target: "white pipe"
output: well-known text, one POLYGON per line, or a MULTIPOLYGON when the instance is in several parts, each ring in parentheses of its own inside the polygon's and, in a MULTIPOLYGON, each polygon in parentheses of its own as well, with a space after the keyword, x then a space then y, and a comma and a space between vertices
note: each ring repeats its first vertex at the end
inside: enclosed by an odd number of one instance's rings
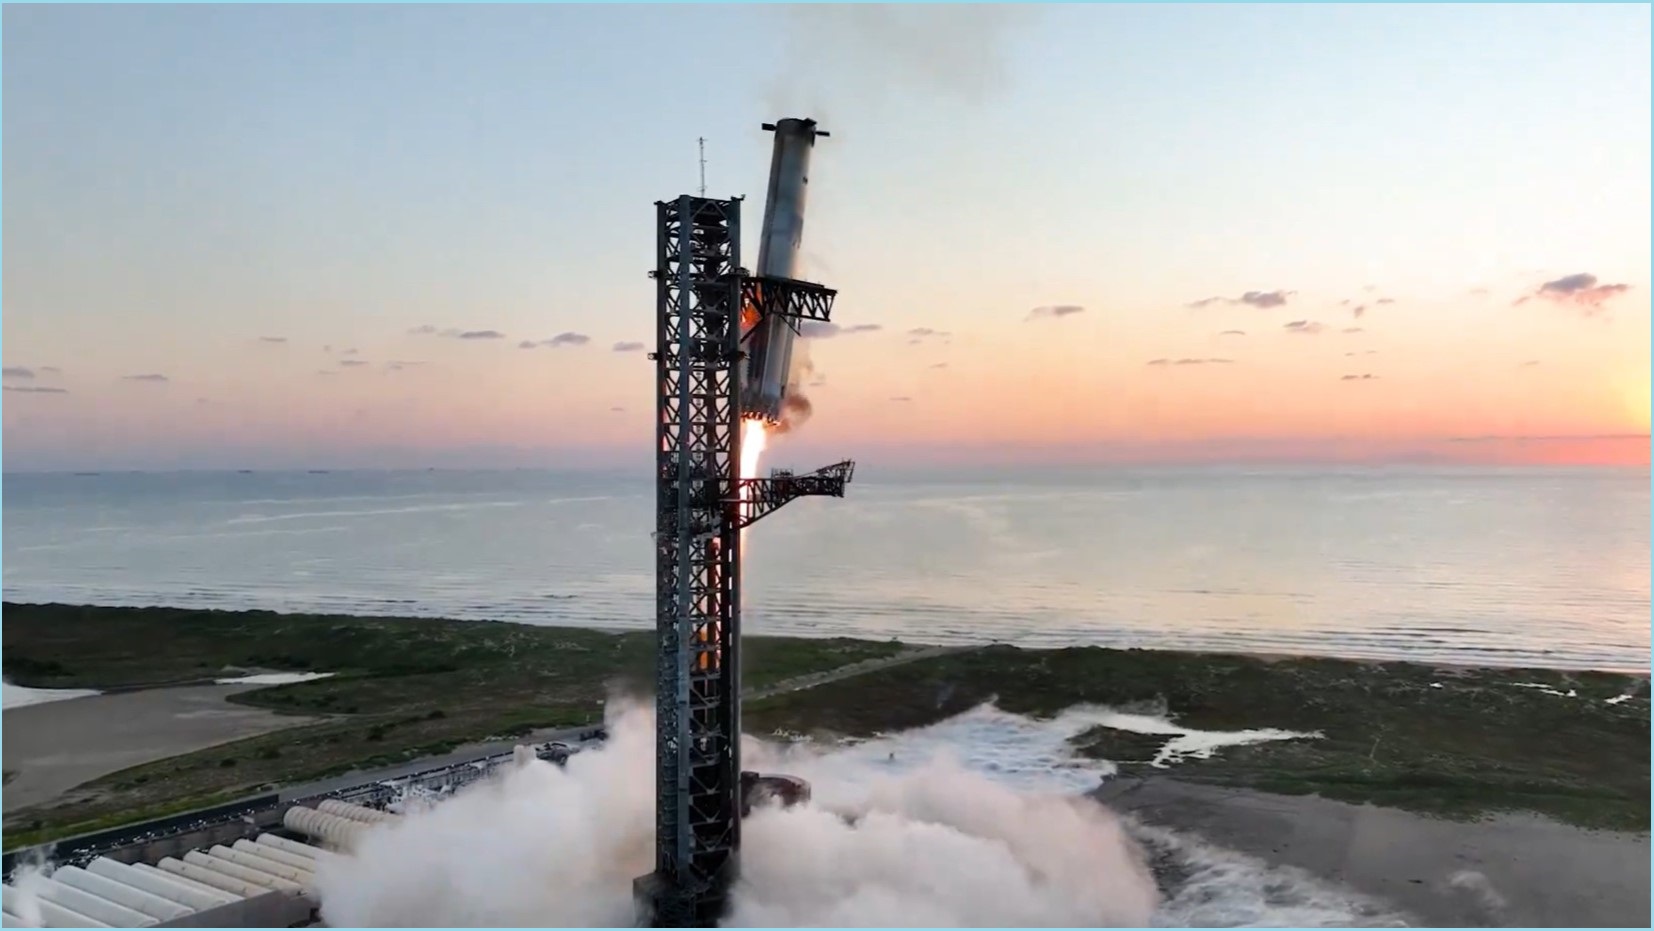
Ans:
POLYGON ((40 898, 62 906, 80 914, 111 926, 133 928, 157 925, 156 919, 135 910, 57 881, 55 878, 46 878, 40 884, 40 898))
POLYGON ((99 857, 87 865, 87 872, 126 884, 172 901, 196 911, 208 909, 235 901, 233 896, 202 886, 187 886, 176 878, 157 872, 147 872, 106 857, 99 857))
POLYGON ((251 883, 198 865, 169 857, 160 861, 158 867, 165 872, 231 893, 241 898, 252 898, 268 892, 268 888, 255 883, 251 883))
POLYGON ((351 820, 371 824, 400 820, 398 815, 377 810, 336 799, 325 799, 317 805, 317 810, 351 820))
POLYGON ((244 852, 285 866, 303 871, 308 874, 313 874, 318 866, 317 861, 306 857, 252 841, 242 839, 234 842, 231 846, 232 850, 244 852))
POLYGON ((336 856, 332 853, 310 845, 268 833, 262 833, 256 839, 256 843, 285 851, 294 855, 310 859, 319 865, 336 856))
POLYGON ((61 867, 52 874, 52 879, 161 921, 172 920, 191 913, 192 909, 134 886, 103 876, 97 875, 79 867, 70 865, 61 867))
POLYGON ((353 847, 358 837, 368 825, 309 808, 293 807, 284 814, 284 822, 287 827, 311 837, 320 839, 338 847, 348 849, 353 847))
POLYGON ((190 851, 184 855, 184 862, 199 866, 268 889, 299 891, 301 887, 292 881, 215 856, 197 851, 190 851))
POLYGON ((212 856, 303 886, 311 882, 313 875, 310 870, 298 868, 259 856, 220 845, 215 845, 207 852, 212 856))
POLYGON ((240 901, 242 897, 235 893, 190 878, 182 874, 166 871, 144 863, 127 864, 133 870, 154 877, 219 900, 219 905, 240 901))
MULTIPOLYGON (((47 901, 36 895, 34 905, 44 927, 61 928, 109 927, 110 926, 52 902, 47 901)), ((7 912, 18 916, 16 926, 28 926, 20 917, 21 911, 26 909, 17 901, 24 894, 12 886, 4 885, 0 887, 0 901, 7 912)))

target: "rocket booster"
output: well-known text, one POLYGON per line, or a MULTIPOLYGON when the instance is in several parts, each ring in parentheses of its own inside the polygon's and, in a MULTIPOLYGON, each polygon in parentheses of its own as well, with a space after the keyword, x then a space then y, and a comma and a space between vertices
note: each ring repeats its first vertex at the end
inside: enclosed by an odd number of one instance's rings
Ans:
MULTIPOLYGON (((817 136, 827 136, 812 119, 787 118, 762 127, 775 133, 774 145, 756 268, 756 275, 797 279, 798 255, 802 239, 810 160, 817 136)), ((758 320, 756 310, 744 307, 742 325, 746 363, 741 381, 741 406, 745 415, 775 422, 781 417, 790 383, 795 324, 775 314, 758 320)))

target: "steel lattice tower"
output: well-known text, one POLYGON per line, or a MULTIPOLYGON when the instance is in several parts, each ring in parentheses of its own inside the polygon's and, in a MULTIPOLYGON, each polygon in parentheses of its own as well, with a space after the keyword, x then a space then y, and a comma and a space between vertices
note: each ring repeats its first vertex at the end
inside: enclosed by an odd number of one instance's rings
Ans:
POLYGON ((740 476, 742 428, 740 370, 749 340, 764 321, 779 316, 797 333, 801 319, 828 321, 835 292, 819 285, 777 276, 750 276, 739 266, 741 242, 740 199, 719 200, 687 195, 657 204, 657 341, 653 358, 657 384, 656 653, 656 872, 638 881, 638 893, 656 926, 711 926, 720 918, 736 868, 742 817, 753 787, 787 785, 786 780, 741 771, 740 580, 742 529, 798 496, 842 496, 854 470, 848 459, 805 475, 779 471, 766 478, 740 476))

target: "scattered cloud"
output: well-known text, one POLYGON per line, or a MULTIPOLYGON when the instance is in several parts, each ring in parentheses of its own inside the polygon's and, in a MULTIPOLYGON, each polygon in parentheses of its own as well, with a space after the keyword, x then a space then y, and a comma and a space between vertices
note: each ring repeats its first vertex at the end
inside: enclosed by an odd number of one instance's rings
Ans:
POLYGON ((1378 350, 1368 349, 1366 350, 1349 351, 1344 353, 1344 357, 1366 356, 1378 354, 1378 350))
POLYGON ((1535 359, 1533 360, 1527 360, 1520 363, 1518 367, 1523 367, 1521 368, 1540 366, 1540 360, 1535 359))
POLYGON ((612 406, 609 408, 610 412, 625 412, 626 408, 622 406, 612 406))
POLYGON ((1356 334, 1363 333, 1364 331, 1363 327, 1354 326, 1350 327, 1342 328, 1341 332, 1345 334, 1356 334))
POLYGON ((1084 313, 1085 307, 1078 305, 1046 305, 1032 308, 1025 320, 1031 320, 1047 318, 1057 318, 1084 313))
POLYGON ((944 369, 949 367, 949 363, 945 361, 933 363, 929 367, 932 369, 944 369))
POLYGON ((909 402, 913 399, 909 396, 902 395, 904 396, 892 396, 889 400, 893 402, 909 402))
POLYGON ((343 359, 337 363, 340 368, 354 368, 363 367, 370 364, 366 361, 357 359, 343 359))
POLYGON ((1309 335, 1316 335, 1323 331, 1324 327, 1320 322, 1304 320, 1287 322, 1284 327, 1288 332, 1309 335))
POLYGON ((1379 298, 1374 303, 1378 305, 1387 305, 1394 304, 1395 300, 1391 298, 1379 298))
POLYGON ((170 382, 167 375, 155 373, 128 375, 122 376, 122 380, 138 382, 161 383, 170 382))
POLYGON ((387 371, 401 371, 408 368, 422 366, 426 362, 419 360, 392 360, 385 363, 385 367, 387 371))
POLYGON ((65 394, 69 393, 67 389, 57 387, 45 386, 15 386, 7 385, 3 390, 7 392, 38 394, 65 394))
POLYGON ((257 339, 258 342, 269 344, 284 344, 288 342, 288 338, 284 336, 259 336, 257 339))
POLYGON ((946 338, 951 336, 951 332, 939 330, 929 327, 917 327, 907 331, 906 335, 917 339, 932 338, 946 338))
POLYGON ((38 371, 42 374, 57 375, 62 373, 62 370, 56 366, 41 366, 38 371))
POLYGON ((587 345, 590 341, 590 337, 584 334, 570 331, 566 331, 556 335, 544 343, 548 346, 553 347, 587 345))
POLYGON ((1484 297, 1490 294, 1490 290, 1485 287, 1475 287, 1470 289, 1468 293, 1473 296, 1484 297))
POLYGON ((1245 336, 1246 332, 1242 330, 1237 330, 1234 329, 1222 331, 1217 335, 1222 336, 1245 336))
POLYGON ((1622 283, 1602 285, 1594 274, 1577 273, 1544 283, 1532 294, 1518 298, 1512 305, 1519 305, 1534 297, 1546 299, 1558 304, 1571 305, 1579 309, 1588 317, 1600 312, 1607 301, 1630 290, 1630 285, 1622 283))
POLYGON ((1146 364, 1150 366, 1164 366, 1170 364, 1170 360, 1166 358, 1156 358, 1148 361, 1146 364))
POLYGON ((617 352, 637 352, 645 349, 645 344, 637 341, 625 341, 613 343, 612 351, 617 352))
POLYGON ((533 349, 539 344, 532 340, 523 340, 518 343, 518 348, 526 350, 533 349))
POLYGON ((1194 301, 1184 306, 1191 308, 1202 308, 1215 304, 1242 305, 1265 309, 1283 306, 1288 303, 1288 298, 1298 292, 1288 290, 1279 289, 1271 291, 1249 291, 1236 298, 1216 296, 1194 301))
POLYGON ((408 335, 436 335, 444 337, 465 340, 488 340, 505 339, 505 334, 494 329, 463 330, 451 328, 441 330, 431 325, 422 325, 408 330, 408 335))
POLYGON ((801 324, 800 335, 806 338, 819 339, 826 339, 838 336, 879 331, 883 329, 883 325, 874 323, 845 326, 823 321, 806 321, 801 324))
POLYGON ((1213 364, 1233 364, 1234 360, 1225 358, 1179 358, 1171 364, 1179 366, 1213 364))
POLYGON ((1363 316, 1367 308, 1365 304, 1357 305, 1352 308, 1352 314, 1354 318, 1359 319, 1363 316))
POLYGON ((354 347, 350 347, 342 350, 341 349, 339 354, 348 356, 352 356, 358 354, 358 349, 354 347))
POLYGON ((1371 374, 1366 374, 1356 375, 1349 374, 1341 376, 1341 381, 1351 381, 1376 380, 1378 376, 1371 374))
POLYGON ((0 370, 0 375, 7 379, 31 379, 35 378, 35 371, 31 368, 19 366, 7 366, 0 370))
POLYGON ((1362 291, 1369 293, 1374 292, 1378 290, 1378 286, 1373 284, 1363 285, 1362 291))

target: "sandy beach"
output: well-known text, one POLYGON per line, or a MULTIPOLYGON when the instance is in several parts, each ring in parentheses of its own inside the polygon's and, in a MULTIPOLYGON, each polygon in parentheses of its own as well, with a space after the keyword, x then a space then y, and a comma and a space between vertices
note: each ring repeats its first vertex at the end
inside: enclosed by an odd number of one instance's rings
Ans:
POLYGON ((3 811, 8 812, 50 801, 77 785, 126 768, 247 737, 309 723, 315 718, 282 715, 225 701, 233 694, 262 686, 255 683, 153 689, 101 695, 15 707, 3 712, 4 769, 17 775, 4 786, 3 811))
POLYGON ((1113 779, 1094 795, 1117 812, 1277 864, 1294 866, 1383 901, 1410 914, 1420 926, 1648 927, 1650 919, 1650 850, 1649 835, 1585 830, 1527 814, 1508 814, 1471 822, 1436 819, 1399 810, 1344 803, 1312 796, 1289 796, 1179 782, 1166 777, 1113 779))

